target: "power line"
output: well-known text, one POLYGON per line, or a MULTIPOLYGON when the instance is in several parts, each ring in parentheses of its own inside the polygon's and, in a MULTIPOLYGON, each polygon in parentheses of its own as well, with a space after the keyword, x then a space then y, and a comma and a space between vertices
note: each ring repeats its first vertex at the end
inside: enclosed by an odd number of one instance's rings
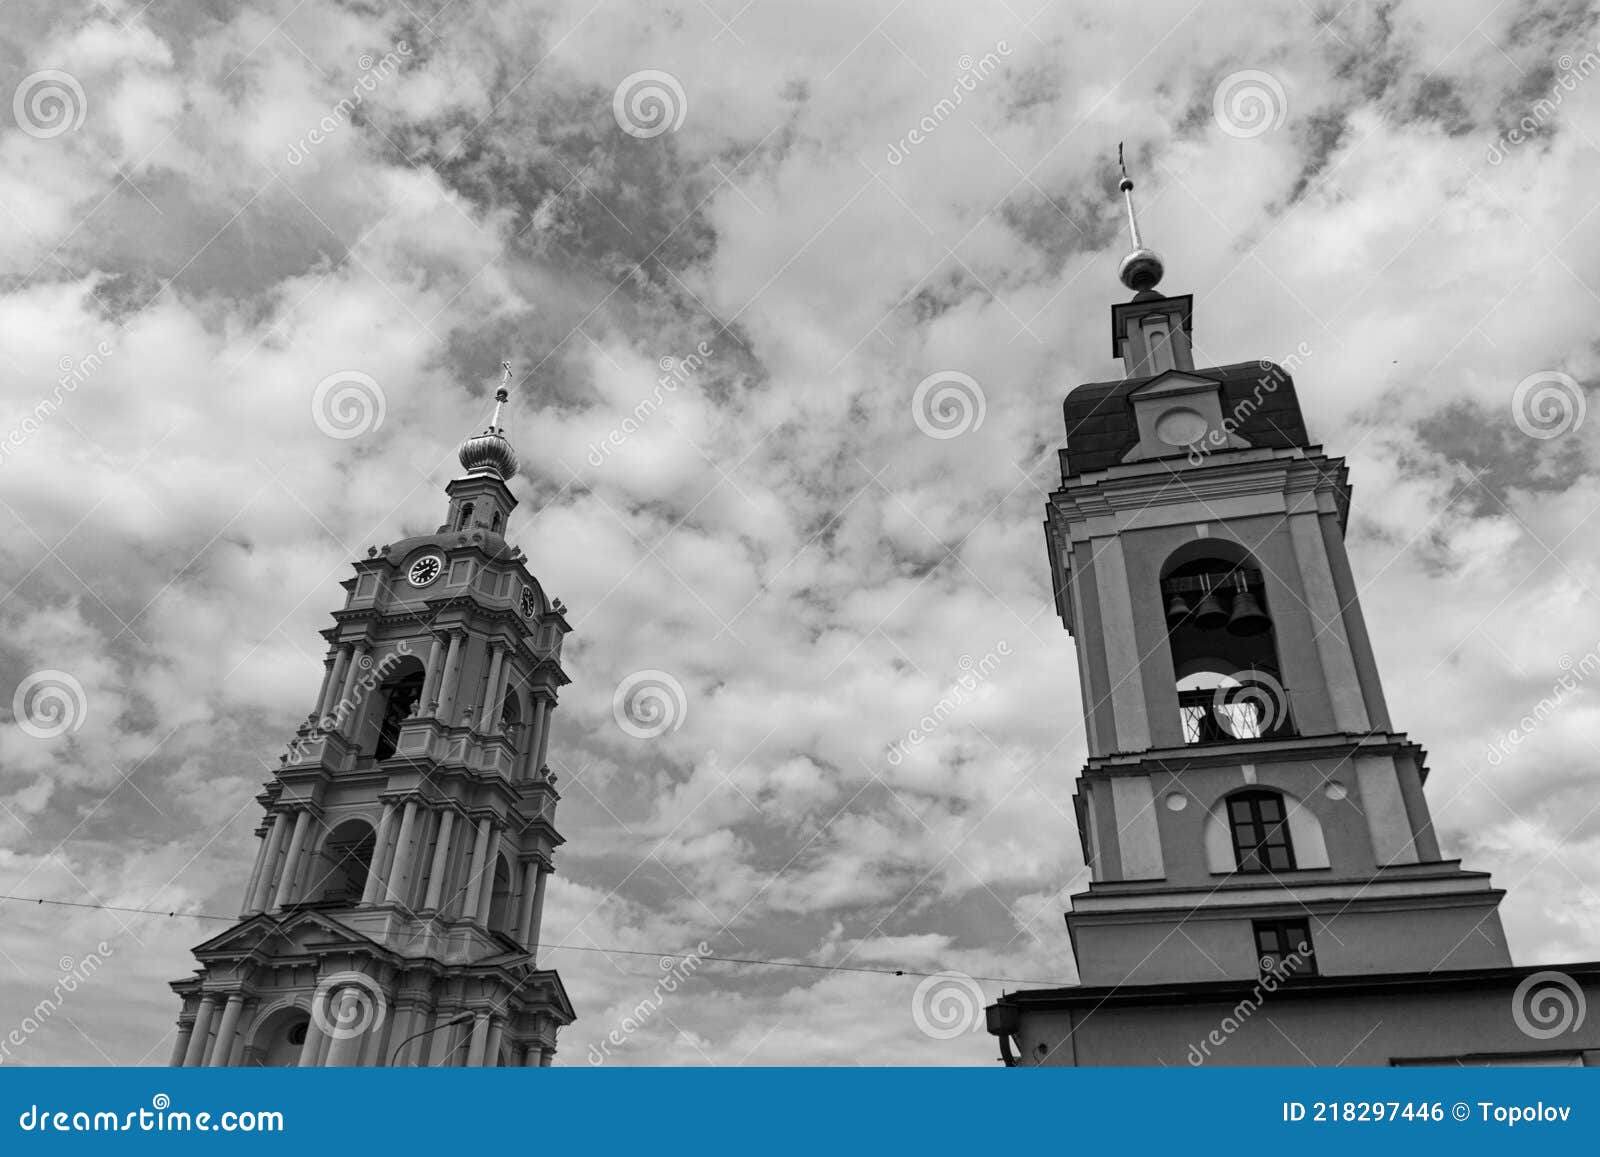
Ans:
MULTIPOLYGON (((834 965, 764 958, 705 955, 675 951, 661 951, 561 944, 540 944, 541 952, 568 951, 669 959, 697 959, 702 964, 719 964, 786 968, 806 970, 924 978, 948 975, 951 970, 927 971, 905 968, 834 965)), ((188 912, 0 894, 0 902, 8 901, 63 907, 237 923, 237 917, 197 912, 188 912)), ((971 980, 1001 984, 1054 987, 1063 986, 1061 981, 1008 977, 978 976, 962 973, 971 980)))

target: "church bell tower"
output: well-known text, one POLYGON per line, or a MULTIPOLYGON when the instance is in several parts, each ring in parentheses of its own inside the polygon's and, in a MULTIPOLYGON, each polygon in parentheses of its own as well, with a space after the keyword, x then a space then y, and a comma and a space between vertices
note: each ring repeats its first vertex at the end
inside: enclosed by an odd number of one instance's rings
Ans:
POLYGON ((1140 238, 1129 178, 1121 180, 1134 247, 1119 271, 1133 298, 1112 308, 1112 350, 1125 366, 1122 380, 1080 386, 1066 399, 1062 486, 1048 500, 1046 531, 1058 611, 1077 645, 1089 757, 1074 798, 1091 886, 1075 897, 1067 919, 1083 984, 1141 984, 1257 977, 1268 962, 1323 975, 1468 968, 1510 963, 1497 909, 1502 893, 1440 852, 1424 795, 1425 753, 1392 725, 1344 541, 1351 494, 1345 464, 1309 440, 1289 372, 1268 361, 1196 369, 1191 298, 1157 293, 1163 262, 1140 238))
POLYGON ((447 516, 435 532, 370 549, 343 584, 347 599, 323 634, 329 647, 321 690, 259 800, 264 811, 255 862, 235 926, 195 948, 199 971, 171 986, 182 1001, 172 1065, 396 1065, 545 1066, 554 1058, 557 1031, 575 1017, 558 975, 537 963, 545 889, 561 839, 554 825, 557 780, 545 763, 562 671, 561 647, 569 628, 561 602, 548 598, 505 533, 518 461, 499 423, 511 373, 507 364, 489 427, 460 445, 461 476, 449 483, 447 516))

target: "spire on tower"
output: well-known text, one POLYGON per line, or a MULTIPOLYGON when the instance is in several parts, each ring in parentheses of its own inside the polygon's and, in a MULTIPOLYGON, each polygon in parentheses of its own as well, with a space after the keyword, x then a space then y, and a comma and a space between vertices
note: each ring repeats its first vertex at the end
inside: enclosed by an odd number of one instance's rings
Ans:
POLYGON ((483 433, 469 437, 460 446, 458 456, 463 467, 470 473, 492 473, 507 481, 516 474, 519 465, 517 457, 509 442, 505 437, 500 422, 502 408, 509 398, 509 386, 512 374, 511 363, 507 360, 501 362, 503 373, 501 382, 495 393, 495 408, 490 424, 483 433))
POLYGON ((1124 285, 1136 292, 1153 291, 1163 276, 1164 268, 1162 259, 1156 251, 1145 246, 1140 235, 1133 197, 1134 183, 1128 174, 1123 154, 1123 145, 1119 142, 1118 161, 1122 176, 1118 186, 1125 199, 1132 250, 1123 258, 1119 268, 1119 276, 1124 285))

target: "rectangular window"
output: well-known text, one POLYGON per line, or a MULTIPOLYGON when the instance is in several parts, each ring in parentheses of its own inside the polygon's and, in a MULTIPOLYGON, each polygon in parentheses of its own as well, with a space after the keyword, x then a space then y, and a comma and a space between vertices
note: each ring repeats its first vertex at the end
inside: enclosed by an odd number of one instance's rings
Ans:
POLYGON ((1260 971, 1263 975, 1277 974, 1283 977, 1318 975, 1308 922, 1302 919, 1257 921, 1252 924, 1260 971))

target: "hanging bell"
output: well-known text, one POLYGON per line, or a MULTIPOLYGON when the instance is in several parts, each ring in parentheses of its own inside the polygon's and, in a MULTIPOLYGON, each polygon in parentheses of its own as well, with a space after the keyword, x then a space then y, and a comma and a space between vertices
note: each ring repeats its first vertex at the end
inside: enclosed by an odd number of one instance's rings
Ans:
POLYGON ((1232 612, 1227 621, 1227 629, 1229 633, 1238 636, 1249 636, 1261 634, 1269 628, 1270 621, 1251 592, 1247 588, 1238 592, 1234 598, 1232 612))
POLYGON ((1227 614, 1223 609, 1214 591, 1208 590, 1194 613, 1194 624, 1204 630, 1211 630, 1223 626, 1227 620, 1227 614))
POLYGON ((1166 618, 1169 628, 1176 628, 1189 616, 1191 609, 1180 593, 1174 593, 1169 602, 1166 609, 1166 618))

